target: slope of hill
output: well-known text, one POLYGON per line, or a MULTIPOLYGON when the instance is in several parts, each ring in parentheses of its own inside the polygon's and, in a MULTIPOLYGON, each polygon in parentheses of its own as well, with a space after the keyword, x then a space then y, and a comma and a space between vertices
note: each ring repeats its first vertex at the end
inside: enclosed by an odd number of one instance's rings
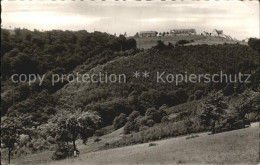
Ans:
MULTIPOLYGON (((258 64, 258 55, 247 46, 239 45, 194 45, 196 46, 178 47, 165 51, 150 50, 145 52, 137 53, 136 55, 132 56, 118 58, 103 65, 100 65, 88 71, 80 67, 73 72, 77 72, 90 74, 97 73, 117 74, 124 73, 127 77, 127 82, 122 84, 114 83, 95 83, 73 82, 68 84, 56 94, 60 97, 61 105, 67 104, 72 105, 79 105, 84 109, 87 104, 93 103, 99 100, 107 100, 109 97, 110 100, 120 97, 126 98, 131 92, 136 91, 140 94, 149 89, 155 89, 162 92, 169 92, 181 88, 187 90, 188 94, 194 94, 199 89, 206 90, 208 84, 198 83, 182 83, 178 85, 174 83, 156 83, 156 72, 163 72, 175 74, 185 74, 186 72, 189 74, 204 74, 208 73, 210 74, 222 72, 232 74, 237 74, 240 72, 247 73, 256 68, 258 64), (133 73, 137 71, 143 72, 147 71, 151 73, 147 79, 137 79, 133 77, 133 73)), ((225 84, 215 84, 217 90, 224 88, 225 84)))
MULTIPOLYGON (((16 30, 15 35, 4 32, 3 38, 5 49, 2 55, 5 73, 2 85, 4 89, 2 96, 2 111, 5 116, 5 127, 14 126, 20 128, 19 132, 14 131, 13 136, 22 139, 12 152, 12 158, 27 155, 32 155, 43 151, 42 156, 47 155, 51 160, 50 152, 44 152, 48 150, 57 151, 58 147, 68 145, 67 152, 70 146, 76 139, 85 140, 94 134, 100 136, 107 134, 102 129, 108 126, 118 128, 125 126, 124 133, 129 135, 123 136, 130 138, 132 143, 126 144, 133 144, 175 136, 184 135, 189 132, 187 122, 190 116, 195 116, 198 128, 191 131, 196 132, 208 130, 210 126, 200 127, 198 120, 197 107, 203 98, 207 99, 210 93, 216 94, 225 93, 228 97, 221 95, 225 99, 231 99, 247 90, 255 92, 260 83, 255 78, 259 72, 255 72, 259 63, 258 54, 246 45, 236 44, 208 45, 197 45, 156 48, 145 50, 136 49, 135 40, 112 36, 98 32, 90 33, 84 31, 74 32, 65 31, 35 32, 16 30), (126 83, 97 83, 71 82, 67 80, 63 83, 52 86, 50 77, 43 86, 38 86, 37 81, 32 85, 19 83, 14 85, 10 81, 10 76, 21 68, 26 68, 26 74, 30 74, 32 65, 39 70, 35 73, 51 75, 52 74, 97 74, 101 73, 112 74, 126 74, 126 83), (236 74, 240 72, 252 74, 253 84, 233 83, 182 83, 178 84, 172 83, 156 83, 156 72, 163 72, 171 74, 213 74, 221 72, 231 74, 236 74), (80 127, 80 134, 76 134, 72 140, 71 132, 76 132, 63 128, 65 120, 80 127), (142 72, 149 71, 149 77, 144 78, 143 75, 137 79, 132 75, 137 71, 142 72), (123 124, 117 127, 114 120, 122 117, 123 124), (89 131, 87 126, 91 126, 89 134, 83 134, 89 131), (146 132, 151 133, 146 136, 140 136, 146 132), (133 138, 135 135, 139 136, 137 140, 133 138), (95 118, 97 122, 91 122, 95 118), (34 54, 36 50, 39 54, 34 54), (76 122, 84 122, 79 124, 76 122)), ((240 105, 246 95, 233 106, 236 112, 221 121, 220 128, 231 119, 231 125, 245 117, 245 113, 239 113, 239 106, 251 113, 252 121, 259 121, 259 96, 254 98, 254 103, 250 100, 240 105), (255 105, 250 107, 251 103, 255 105), (240 115, 236 117, 235 113, 240 115)), ((121 139, 118 131, 109 135, 105 135, 99 145, 94 145, 88 150, 77 143, 78 147, 84 151, 95 151, 107 143, 112 143, 121 139)), ((2 151, 4 158, 8 157, 8 148, 2 151)), ((199 40, 203 40, 202 36, 194 36, 199 40)), ((226 107, 221 115, 226 116, 226 107)), ((249 93, 249 96, 256 96, 249 93)))
POLYGON ((164 42, 166 44, 170 43, 174 44, 180 40, 194 41, 191 43, 186 45, 192 45, 203 44, 214 45, 227 43, 228 44, 236 44, 237 42, 244 45, 248 45, 247 44, 246 42, 230 40, 227 39, 222 37, 205 36, 199 35, 184 35, 182 36, 174 36, 148 37, 135 38, 137 42, 137 47, 139 48, 148 49, 156 45, 158 40, 160 40, 164 42))
MULTIPOLYGON (((120 129, 116 130, 111 133, 105 135, 97 138, 101 141, 96 142, 97 137, 95 137, 89 138, 89 139, 86 145, 83 144, 79 141, 77 141, 77 145, 79 150, 80 150, 81 155, 83 155, 87 153, 90 153, 102 150, 105 148, 107 142, 108 143, 114 142, 122 138, 122 136, 123 128, 120 129)), ((54 151, 44 151, 39 153, 23 156, 24 157, 19 157, 11 161, 15 164, 45 164, 49 164, 53 161, 51 158, 54 151)), ((4 159, 2 159, 3 162, 8 162, 4 159)))
POLYGON ((126 165, 131 164, 206 164, 210 163, 217 164, 256 164, 258 159, 258 148, 259 122, 253 124, 248 128, 212 135, 208 135, 207 133, 199 133, 197 138, 186 139, 186 136, 182 136, 153 142, 154 146, 149 146, 150 143, 146 143, 130 146, 98 151, 97 147, 102 145, 109 140, 117 139, 122 131, 122 128, 108 135, 101 137, 105 141, 94 143, 92 138, 87 146, 81 146, 81 155, 77 158, 71 158, 59 161, 53 161, 49 158, 53 152, 49 151, 26 156, 17 159, 13 161, 14 163, 35 164, 64 165, 85 165, 92 164, 90 165, 101 164, 122 164, 126 165))
POLYGON ((244 129, 211 135, 207 135, 206 133, 198 134, 199 137, 187 140, 185 137, 180 137, 153 142, 157 145, 149 147, 149 143, 107 150, 83 154, 78 158, 74 158, 56 162, 52 162, 51 165, 62 165, 69 164, 73 165, 98 164, 125 164, 123 165, 132 164, 209 164, 207 163, 216 164, 257 164, 258 156, 258 149, 259 123, 253 123, 251 127, 244 129))

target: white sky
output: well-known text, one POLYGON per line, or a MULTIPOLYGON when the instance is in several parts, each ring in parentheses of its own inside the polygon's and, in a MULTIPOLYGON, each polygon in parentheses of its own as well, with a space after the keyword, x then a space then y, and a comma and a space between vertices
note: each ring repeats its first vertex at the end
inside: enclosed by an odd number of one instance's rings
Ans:
POLYGON ((54 29, 71 30, 80 30, 84 29, 91 32, 95 30, 99 31, 108 32, 112 34, 117 33, 117 34, 126 32, 129 36, 143 30, 155 30, 159 32, 168 31, 175 28, 195 28, 198 33, 205 31, 211 32, 215 29, 224 30, 224 34, 230 35, 238 39, 244 39, 250 37, 259 37, 259 2, 257 1, 222 0, 218 1, 213 0, 207 1, 194 1, 190 0, 180 1, 162 1, 158 0, 148 1, 136 1, 132 0, 122 1, 109 0, 105 1, 92 1, 88 0, 82 1, 70 1, 72 0, 58 1, 45 0, 39 1, 14 1, 2 0, 2 24, 3 28, 16 27, 31 29, 48 30, 54 29))

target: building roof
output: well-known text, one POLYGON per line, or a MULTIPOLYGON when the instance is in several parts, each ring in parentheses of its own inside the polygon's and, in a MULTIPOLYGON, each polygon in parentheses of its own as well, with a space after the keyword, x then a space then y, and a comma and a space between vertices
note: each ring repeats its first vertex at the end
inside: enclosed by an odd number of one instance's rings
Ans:
POLYGON ((195 29, 173 29, 170 31, 191 31, 195 32, 195 29))

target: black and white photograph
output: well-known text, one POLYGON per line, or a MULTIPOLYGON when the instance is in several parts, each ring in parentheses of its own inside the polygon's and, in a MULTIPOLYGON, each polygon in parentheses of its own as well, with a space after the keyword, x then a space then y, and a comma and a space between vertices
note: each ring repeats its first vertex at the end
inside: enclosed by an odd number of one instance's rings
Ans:
POLYGON ((194 165, 260 165, 260 10, 260 2, 256 0, 1 0, 1 156, 1 165, 173 165, 177 164, 194 165))

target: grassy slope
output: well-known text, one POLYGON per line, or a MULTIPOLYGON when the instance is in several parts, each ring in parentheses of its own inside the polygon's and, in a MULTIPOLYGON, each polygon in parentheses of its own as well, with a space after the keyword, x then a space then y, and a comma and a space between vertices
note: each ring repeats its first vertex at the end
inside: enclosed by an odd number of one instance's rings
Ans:
MULTIPOLYGON (((202 44, 209 44, 207 45, 221 44, 228 43, 233 44, 238 42, 236 41, 228 40, 224 38, 220 37, 205 36, 197 35, 193 35, 189 36, 173 36, 155 37, 149 37, 139 38, 135 38, 137 42, 137 47, 146 49, 151 48, 151 47, 156 45, 158 40, 162 40, 165 44, 168 44, 170 42, 173 44, 180 40, 186 40, 191 41, 189 40, 194 40, 194 42, 190 44, 193 44, 191 45, 202 44)), ((247 44, 247 43, 239 41, 239 43, 243 44, 247 44)))
MULTIPOLYGON (((214 67, 214 71, 223 69, 230 61, 225 55, 226 53, 230 54, 230 59, 236 59, 236 61, 243 61, 244 59, 248 59, 248 54, 243 53, 249 51, 246 49, 242 49, 244 47, 237 45, 227 46, 221 45, 223 46, 214 46, 203 48, 204 51, 200 51, 199 50, 200 54, 196 53, 195 47, 188 48, 188 47, 178 49, 171 54, 166 55, 141 53, 134 56, 118 58, 114 60, 103 65, 100 65, 92 69, 89 73, 95 73, 99 71, 112 71, 132 74, 136 69, 140 69, 142 71, 151 67, 152 70, 159 70, 166 69, 169 71, 182 71, 187 68, 190 71, 194 71, 197 73, 208 71, 210 65, 210 68, 214 67), (210 62, 208 62, 210 57, 219 65, 215 65, 210 62), (182 49, 187 49, 188 52, 182 52, 182 49), (164 60, 158 60, 158 58, 162 59, 164 60), (218 62, 222 60, 222 63, 218 62), (241 52, 240 48, 243 50, 241 52), (232 53, 228 52, 231 51, 232 53)), ((71 83, 73 84, 68 84, 58 92, 61 97, 59 101, 61 106, 66 107, 66 103, 69 106, 78 103, 75 101, 80 101, 79 98, 84 98, 82 94, 87 94, 98 89, 108 89, 112 91, 117 88, 110 88, 106 84, 102 86, 98 86, 89 84, 80 84, 71 83)), ((28 160, 36 158, 43 160, 42 158, 50 159, 50 152, 46 153, 48 154, 43 153, 39 156, 38 154, 29 156, 28 160)), ((253 61, 251 60, 256 58, 253 53, 249 61, 253 61)), ((75 71, 82 71, 88 72, 83 69, 75 69, 75 71)), ((130 77, 130 82, 135 82, 134 78, 130 77)), ((111 97, 116 94, 111 93, 111 97)), ((143 84, 147 85, 145 82, 143 84)))
POLYGON ((61 161, 55 161, 50 164, 54 165, 75 164, 75 165, 96 164, 176 164, 180 163, 191 164, 206 164, 210 163, 217 164, 257 164, 259 136, 258 138, 259 130, 259 123, 253 123, 251 127, 244 129, 227 132, 213 135, 208 135, 205 133, 199 134, 199 138, 190 139, 188 140, 184 137, 173 138, 154 142, 158 145, 152 147, 148 147, 148 143, 137 145, 113 149, 82 154, 81 154, 79 158, 74 158, 61 161))
MULTIPOLYGON (((108 143, 112 143, 121 139, 122 139, 122 130, 123 128, 120 129, 115 131, 109 134, 100 137, 101 141, 97 142, 94 142, 95 137, 91 137, 88 141, 87 145, 83 145, 81 141, 76 142, 79 150, 80 150, 82 156, 80 158, 82 159, 83 155, 93 155, 89 152, 93 152, 98 151, 104 149, 105 144, 108 143)), ((12 160, 12 162, 18 163, 31 164, 31 163, 40 164, 47 162, 47 164, 51 162, 52 162, 51 157, 53 153, 53 151, 43 151, 43 152, 35 154, 25 156, 17 158, 16 160, 12 160)), ((201 100, 197 100, 174 106, 169 108, 167 112, 170 117, 174 118, 180 113, 188 110, 189 111, 194 111, 201 100)), ((245 132, 245 136, 248 136, 248 137, 237 138, 236 137, 236 141, 240 141, 243 142, 246 138, 250 138, 254 140, 253 138, 256 138, 256 125, 255 123, 253 128, 254 129, 248 128, 252 130, 239 130, 237 134, 235 136, 244 136, 242 133, 245 132), (252 131, 252 137, 249 137, 248 131, 250 134, 252 131)), ((232 139, 234 139, 234 133, 237 131, 233 131, 229 133, 224 133, 224 136, 232 141, 232 139)), ((224 139, 222 135, 218 134, 213 136, 215 137, 212 142, 213 143, 216 141, 220 142, 224 139), (219 139, 217 141, 217 138, 221 138, 219 139)), ((210 139, 207 139, 207 143, 204 143, 201 148, 200 145, 203 143, 198 143, 196 146, 202 150, 204 149, 209 142, 210 139)), ((169 141, 170 145, 173 139, 182 139, 184 140, 186 138, 181 138, 177 138, 167 139, 166 141, 170 140, 169 141)), ((177 154, 178 158, 178 160, 176 157, 176 162, 180 161, 181 163, 182 159, 177 154)), ((205 133, 201 134, 200 133, 200 138, 204 137, 206 134, 205 133)), ((235 98, 237 99, 241 99, 243 98, 239 96, 235 98)), ((161 142, 155 142, 159 144, 162 142, 166 140, 162 140, 161 142)), ((256 148, 249 152, 255 152, 256 148)), ((140 146, 145 146, 145 147, 149 144, 145 144, 140 146)), ((226 143, 221 147, 225 148, 226 143)), ((112 149, 112 151, 116 150, 117 152, 117 149, 112 149)), ((214 149, 214 146, 209 148, 214 149)), ((164 158, 167 160, 170 158, 164 158)), ((137 154, 138 152, 139 154, 139 148, 138 150, 137 154)), ((139 146, 141 145, 137 145, 135 146, 139 146)), ((125 147, 123 148, 127 148, 129 147, 125 147)), ((220 148, 218 148, 219 152, 220 148)), ((174 143, 173 146, 175 146, 174 143)), ((101 153, 103 153, 102 150, 101 153)), ((241 144, 244 145, 246 144, 241 144)), ((173 151, 168 151, 171 152, 173 151)), ((94 162, 94 157, 93 160, 94 162)), ((215 162, 214 160, 213 163, 215 162)))
MULTIPOLYGON (((92 137, 88 139, 87 145, 85 145, 79 140, 76 142, 78 150, 79 149, 82 155, 90 152, 93 152, 104 149, 104 147, 106 143, 110 143, 118 140, 122 138, 123 127, 113 132, 100 137, 98 138, 102 140, 98 142, 94 142, 94 141, 96 138, 97 137, 92 137)), ((54 151, 45 151, 38 153, 20 157, 10 161, 12 162, 10 163, 21 164, 45 164, 49 164, 52 160, 51 158, 54 151)), ((4 160, 2 161, 6 162, 8 161, 4 160)))

